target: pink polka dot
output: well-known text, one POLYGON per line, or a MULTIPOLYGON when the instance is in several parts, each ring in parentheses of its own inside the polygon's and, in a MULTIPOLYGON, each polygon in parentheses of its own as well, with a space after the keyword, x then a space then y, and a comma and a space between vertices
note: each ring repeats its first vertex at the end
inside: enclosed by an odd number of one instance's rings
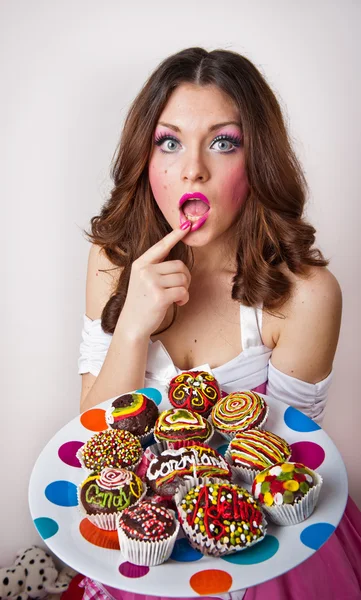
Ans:
POLYGON ((119 567, 119 572, 124 576, 130 578, 139 578, 145 576, 149 571, 149 567, 145 566, 143 566, 135 565, 129 562, 123 562, 119 567))
POLYGON ((60 459, 67 465, 80 468, 81 466, 79 461, 77 457, 76 458, 76 453, 80 447, 84 445, 84 442, 76 441, 72 441, 65 443, 59 448, 58 453, 60 459))
POLYGON ((305 441, 300 441, 302 442, 297 442, 291 445, 292 454, 290 460, 293 462, 299 462, 311 469, 317 469, 323 462, 325 458, 325 452, 321 446, 313 442, 305 441))

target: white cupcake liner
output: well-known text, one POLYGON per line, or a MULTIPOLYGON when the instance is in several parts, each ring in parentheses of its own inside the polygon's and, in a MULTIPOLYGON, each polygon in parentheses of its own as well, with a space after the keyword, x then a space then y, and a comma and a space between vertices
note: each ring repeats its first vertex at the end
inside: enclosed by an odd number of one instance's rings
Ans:
MULTIPOLYGON (((77 490, 78 508, 83 518, 85 517, 92 523, 99 528, 104 530, 113 531, 117 530, 117 517, 121 515, 123 511, 119 511, 115 513, 110 513, 106 514, 102 513, 96 514, 89 514, 82 503, 80 497, 80 486, 78 486, 77 490)), ((148 488, 144 482, 142 482, 143 488, 143 492, 137 501, 130 506, 134 506, 140 502, 145 497, 148 488)))
POLYGON ((304 521, 312 514, 316 506, 322 486, 323 480, 321 476, 315 472, 314 473, 317 483, 310 489, 304 497, 294 504, 285 504, 278 506, 275 505, 271 506, 261 505, 264 511, 269 520, 278 525, 285 526, 294 525, 304 521))
POLYGON ((233 431, 227 431, 223 430, 220 428, 218 428, 216 424, 212 421, 212 423, 216 431, 220 434, 230 443, 238 432, 243 432, 253 430, 253 429, 260 430, 264 429, 268 416, 269 412, 269 407, 266 403, 266 412, 263 421, 256 426, 254 427, 248 427, 247 429, 241 428, 237 430, 233 431))
MULTIPOLYGON (((248 484, 252 484, 255 477, 263 470, 267 468, 266 466, 261 469, 248 468, 248 467, 233 464, 232 458, 230 450, 230 443, 224 456, 231 468, 233 477, 237 480, 240 480, 248 484)), ((291 459, 291 454, 286 458, 282 459, 282 462, 287 462, 291 459)))
POLYGON ((182 528, 188 539, 192 547, 198 550, 203 554, 210 556, 219 557, 241 551, 252 546, 261 541, 265 538, 267 530, 267 522, 262 510, 262 516, 263 536, 249 542, 244 545, 238 545, 230 547, 224 544, 219 541, 215 541, 202 533, 203 532, 196 533, 187 522, 187 514, 180 506, 181 501, 188 491, 195 485, 204 485, 208 483, 215 483, 224 484, 225 480, 209 481, 204 478, 198 480, 198 483, 192 485, 188 482, 180 488, 174 498, 177 505, 179 515, 181 519, 182 528))
POLYGON ((179 522, 175 520, 176 528, 174 533, 166 539, 157 541, 137 540, 130 538, 118 524, 117 529, 121 553, 126 560, 134 564, 141 566, 156 566, 161 564, 168 560, 173 550, 174 545, 177 538, 180 526, 179 522))

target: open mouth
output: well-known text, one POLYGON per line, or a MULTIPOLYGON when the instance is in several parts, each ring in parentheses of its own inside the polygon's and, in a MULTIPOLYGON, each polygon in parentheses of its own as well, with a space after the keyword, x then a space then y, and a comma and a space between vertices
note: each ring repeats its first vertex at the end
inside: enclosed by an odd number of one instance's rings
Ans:
POLYGON ((210 210, 210 204, 208 198, 204 195, 198 192, 192 193, 193 192, 182 195, 179 202, 180 216, 180 223, 181 225, 188 220, 193 224, 191 230, 194 231, 202 226, 208 218, 210 210))

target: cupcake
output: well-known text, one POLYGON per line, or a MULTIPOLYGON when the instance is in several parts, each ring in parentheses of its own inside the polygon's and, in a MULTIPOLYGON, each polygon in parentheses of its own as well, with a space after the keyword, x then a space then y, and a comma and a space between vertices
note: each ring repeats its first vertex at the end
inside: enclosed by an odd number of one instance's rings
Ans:
POLYGON ((78 498, 80 507, 90 521, 101 529, 116 530, 116 518, 125 509, 139 501, 146 494, 146 486, 136 474, 126 469, 117 469, 105 467, 100 473, 92 473, 82 482, 78 490, 78 498))
POLYGON ((205 477, 209 479, 215 478, 220 479, 230 480, 232 475, 230 467, 223 457, 215 450, 209 447, 202 445, 192 445, 184 448, 164 450, 159 456, 152 459, 147 470, 147 482, 152 490, 157 494, 167 496, 174 495, 182 481, 197 478, 205 477))
POLYGON ((194 486, 187 491, 180 487, 175 497, 177 505, 179 520, 192 546, 206 555, 222 556, 245 549, 264 539, 266 532, 266 523, 260 505, 250 493, 245 489, 233 484, 222 482, 194 486))
POLYGON ((140 438, 141 442, 145 442, 149 439, 154 428, 155 423, 159 413, 156 405, 152 400, 142 393, 129 393, 121 396, 114 400, 106 412, 106 423, 113 429, 130 431, 134 435, 140 438))
POLYGON ((173 408, 162 412, 159 416, 156 422, 154 432, 154 438, 159 442, 163 442, 165 446, 180 447, 196 442, 205 442, 209 441, 213 433, 213 428, 210 422, 206 420, 203 416, 198 413, 184 409, 173 408))
POLYGON ((279 525, 290 525, 302 522, 311 515, 317 503, 323 480, 320 475, 300 463, 281 462, 264 470, 256 476, 252 485, 252 492, 259 501, 270 520, 279 525))
POLYGON ((268 407, 264 399, 256 393, 251 391, 231 393, 219 400, 212 410, 211 415, 212 422, 215 427, 222 435, 228 439, 232 439, 237 432, 244 431, 255 428, 261 428, 264 424, 268 415, 268 407))
POLYGON ((167 509, 152 502, 142 501, 137 506, 126 509, 118 519, 118 534, 121 551, 125 559, 133 564, 145 566, 153 566, 158 565, 166 561, 171 555, 178 533, 179 527, 179 523, 175 520, 173 511, 167 509))
POLYGON ((168 390, 168 395, 171 405, 177 408, 182 408, 200 413, 202 416, 207 417, 210 413, 212 408, 221 397, 221 391, 218 383, 214 376, 206 371, 185 371, 173 378, 170 382, 168 390))
POLYGON ((233 474, 237 475, 247 483, 252 483, 255 476, 261 471, 279 462, 285 462, 291 457, 291 450, 288 444, 284 439, 273 433, 265 430, 252 429, 247 431, 237 433, 230 443, 225 455, 226 459, 232 467, 233 474))
POLYGON ((139 439, 129 432, 124 430, 116 430, 108 429, 100 432, 94 435, 78 450, 77 455, 82 467, 91 471, 99 472, 105 467, 124 468, 135 469, 141 459, 142 453, 142 448, 139 439))

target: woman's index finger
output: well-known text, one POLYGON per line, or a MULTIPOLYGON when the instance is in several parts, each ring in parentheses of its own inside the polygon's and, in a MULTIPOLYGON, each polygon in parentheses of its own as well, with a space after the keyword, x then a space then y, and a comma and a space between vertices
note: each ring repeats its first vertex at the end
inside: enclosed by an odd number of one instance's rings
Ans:
POLYGON ((141 257, 142 263, 143 260, 149 264, 156 264, 162 262, 168 255, 171 249, 189 233, 190 227, 183 230, 179 228, 172 231, 146 251, 141 257))

